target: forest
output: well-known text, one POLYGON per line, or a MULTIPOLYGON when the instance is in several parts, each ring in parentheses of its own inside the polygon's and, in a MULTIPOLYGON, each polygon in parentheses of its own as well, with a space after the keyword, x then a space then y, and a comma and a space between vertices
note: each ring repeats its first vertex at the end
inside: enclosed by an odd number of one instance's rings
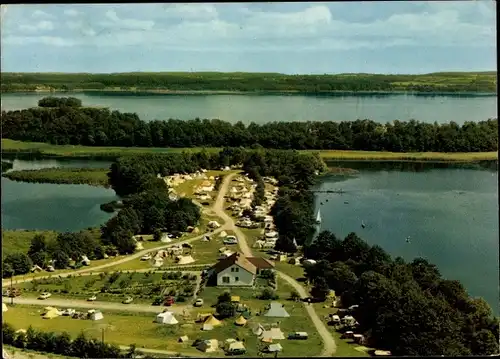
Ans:
POLYGON ((46 90, 59 91, 86 90, 106 90, 139 91, 155 90, 176 91, 208 91, 301 93, 306 94, 326 94, 336 92, 397 92, 440 93, 496 93, 496 72, 446 72, 417 75, 349 74, 289 75, 277 73, 245 73, 241 72, 231 73, 210 72, 148 73, 143 72, 133 73, 96 74, 80 73, 1 73, 1 91, 6 92, 46 90))
MULTIPOLYGON (((64 106, 57 107, 40 107, 8 112, 2 111, 1 117, 2 137, 13 140, 50 143, 56 145, 147 147, 178 148, 183 147, 260 147, 276 149, 317 150, 351 150, 405 152, 489 152, 498 150, 498 119, 490 119, 479 122, 467 122, 460 126, 454 122, 439 124, 424 123, 413 120, 405 122, 399 121, 383 124, 369 120, 312 122, 271 122, 261 125, 253 123, 245 125, 240 122, 233 124, 216 119, 170 120, 162 121, 158 120, 147 122, 140 120, 137 114, 94 108, 64 106)), ((51 102, 45 99, 40 101, 51 102)))
POLYGON ((393 259, 379 245, 370 246, 353 232, 343 239, 337 238, 332 232, 322 231, 315 240, 303 248, 305 257, 317 260, 317 264, 306 269, 306 277, 314 286, 312 293, 315 297, 324 300, 329 290, 334 289, 336 295, 340 295, 343 307, 357 305, 352 314, 359 324, 357 331, 364 334, 369 340, 369 345, 391 351, 394 356, 458 356, 499 354, 498 344, 500 321, 492 315, 491 307, 481 298, 471 298, 459 281, 442 278, 438 267, 419 257, 408 263, 399 257, 393 259))

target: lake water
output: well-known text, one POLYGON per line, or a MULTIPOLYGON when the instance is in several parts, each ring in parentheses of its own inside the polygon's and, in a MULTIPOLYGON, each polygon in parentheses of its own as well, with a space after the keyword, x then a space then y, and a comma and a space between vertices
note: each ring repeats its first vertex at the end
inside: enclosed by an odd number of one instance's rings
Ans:
MULTIPOLYGON (((96 227, 110 219, 113 215, 100 210, 100 204, 119 199, 113 190, 86 185, 46 184, 15 182, 3 177, 1 181, 2 189, 2 229, 32 229, 66 231, 76 231, 90 227, 96 227)), ((67 161, 51 160, 27 161, 13 160, 13 170, 36 169, 54 167, 71 167, 104 168, 109 167, 109 162, 85 161, 67 161)))
MULTIPOLYGON (((497 117, 497 96, 467 97, 441 96, 388 95, 380 96, 322 96, 248 95, 118 95, 54 93, 53 96, 72 96, 81 99, 84 105, 93 106, 103 106, 124 112, 136 112, 144 121, 161 120, 172 118, 187 120, 197 118, 216 118, 233 123, 240 121, 245 124, 253 122, 260 124, 273 121, 351 121, 365 118, 384 123, 396 120, 406 121, 410 119, 431 123, 436 122, 441 123, 454 121, 461 125, 466 121, 480 121, 497 117)), ((34 94, 2 94, 1 103, 2 110, 16 110, 36 106, 39 99, 50 95, 33 93, 34 94)))
MULTIPOLYGON (((449 279, 458 279, 464 284, 472 296, 480 296, 486 299, 495 313, 499 315, 499 260, 498 171, 455 168, 423 170, 421 165, 419 172, 394 170, 388 165, 384 168, 372 169, 360 169, 360 173, 355 177, 340 181, 338 177, 326 178, 316 189, 324 191, 342 189, 345 194, 317 193, 316 210, 321 209, 322 221, 321 229, 331 231, 342 238, 351 232, 355 232, 370 244, 378 244, 394 256, 400 256, 409 262, 416 257, 422 257, 437 265, 443 276, 449 279), (362 220, 367 227, 361 228, 362 220), (405 242, 410 235, 410 243, 405 242)), ((342 166, 351 167, 347 161, 342 166)))

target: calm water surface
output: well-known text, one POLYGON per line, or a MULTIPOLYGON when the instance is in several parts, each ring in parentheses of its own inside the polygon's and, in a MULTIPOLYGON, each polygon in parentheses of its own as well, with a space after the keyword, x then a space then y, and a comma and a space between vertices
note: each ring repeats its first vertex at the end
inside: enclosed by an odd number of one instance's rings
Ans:
MULTIPOLYGON (((99 210, 100 204, 112 201, 118 198, 113 190, 104 188, 85 185, 49 184, 26 183, 12 181, 6 178, 1 178, 2 191, 2 229, 32 229, 66 231, 76 231, 90 227, 100 226, 114 215, 99 210)), ((14 170, 36 169, 54 167, 71 167, 104 168, 109 167, 109 162, 87 161, 70 161, 50 160, 28 161, 13 160, 14 170)))
MULTIPOLYGON (((233 123, 240 121, 246 124, 251 122, 260 123, 275 121, 347 121, 366 118, 380 122, 399 120, 405 121, 411 119, 432 123, 436 121, 440 123, 454 121, 461 125, 466 121, 483 121, 497 116, 497 97, 487 97, 416 96, 408 95, 376 96, 345 96, 341 97, 321 96, 244 95, 141 95, 113 95, 56 93, 55 96, 72 96, 81 99, 86 106, 104 106, 124 112, 136 112, 142 120, 150 121, 156 119, 162 120, 173 118, 186 120, 196 118, 216 118, 233 123)), ((3 94, 1 100, 2 110, 16 110, 36 106, 39 99, 48 96, 47 94, 3 94)))
POLYGON ((387 170, 361 170, 357 177, 341 181, 337 178, 326 179, 316 188, 320 190, 342 189, 346 192, 342 194, 317 193, 317 210, 321 209, 323 220, 321 229, 328 230, 343 238, 350 232, 355 232, 370 244, 378 244, 394 256, 400 256, 409 261, 417 257, 422 257, 437 265, 445 278, 461 280, 472 296, 481 296, 487 300, 496 314, 500 313, 499 306, 499 236, 498 203, 498 172, 467 169, 453 169, 449 168, 415 172, 387 170), (404 239, 411 235, 410 244, 404 239), (367 228, 360 228, 363 220, 367 228))

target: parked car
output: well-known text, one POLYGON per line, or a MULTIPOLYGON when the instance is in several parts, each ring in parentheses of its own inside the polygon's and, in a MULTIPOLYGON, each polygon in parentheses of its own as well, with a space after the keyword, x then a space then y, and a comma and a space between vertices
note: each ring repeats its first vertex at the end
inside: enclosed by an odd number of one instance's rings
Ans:
POLYGON ((42 292, 44 293, 41 293, 39 297, 38 298, 38 299, 43 300, 48 299, 51 295, 51 293, 46 292, 42 292))
POLYGON ((175 302, 174 297, 170 296, 165 299, 164 304, 166 306, 170 306, 174 304, 175 302))
POLYGON ((89 301, 95 301, 97 299, 96 295, 94 295, 90 297, 86 300, 89 301))
POLYGON ((151 259, 153 257, 149 254, 147 254, 141 257, 141 261, 146 261, 151 259))
POLYGON ((195 307, 201 307, 204 303, 203 299, 202 298, 198 298, 198 300, 197 298, 194 304, 195 307))
POLYGON ((133 300, 133 298, 132 297, 128 297, 121 303, 126 304, 130 304, 133 300))
POLYGON ((230 235, 230 236, 225 237, 223 241, 223 243, 227 245, 232 244, 237 244, 238 242, 237 238, 234 236, 230 235))
POLYGON ((288 335, 288 339, 295 340, 304 340, 308 339, 308 333, 304 332, 293 332, 288 335))
POLYGON ((227 351, 227 355, 241 355, 246 354, 246 349, 242 348, 238 348, 234 349, 228 349, 227 351))

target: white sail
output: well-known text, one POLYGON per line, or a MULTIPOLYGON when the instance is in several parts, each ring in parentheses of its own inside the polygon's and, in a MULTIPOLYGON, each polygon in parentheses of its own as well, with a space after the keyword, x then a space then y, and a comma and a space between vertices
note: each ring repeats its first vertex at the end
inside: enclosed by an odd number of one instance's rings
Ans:
POLYGON ((318 210, 317 217, 316 216, 316 221, 319 223, 321 223, 322 219, 321 220, 321 215, 320 210, 318 210))

